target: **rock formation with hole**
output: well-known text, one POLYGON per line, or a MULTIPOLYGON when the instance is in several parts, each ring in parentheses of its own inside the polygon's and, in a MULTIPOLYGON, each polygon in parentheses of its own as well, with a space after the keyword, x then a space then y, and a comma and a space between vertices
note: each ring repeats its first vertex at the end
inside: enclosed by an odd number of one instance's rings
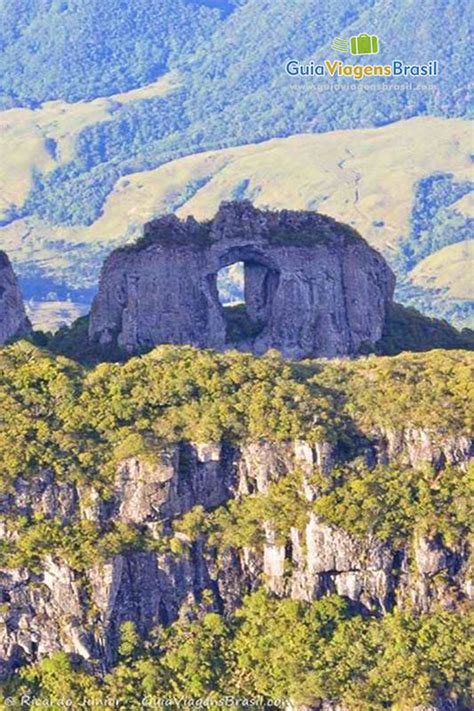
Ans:
POLYGON ((118 347, 128 353, 136 353, 162 343, 185 344, 221 350, 227 348, 225 312, 219 300, 216 282, 219 270, 236 262, 243 262, 247 318, 254 324, 256 335, 238 346, 258 355, 275 348, 288 358, 315 356, 332 357, 356 354, 364 345, 376 343, 381 336, 386 307, 392 300, 395 279, 384 259, 351 228, 318 213, 286 211, 274 212, 257 210, 249 202, 223 203, 212 221, 199 223, 191 217, 182 222, 176 216, 166 216, 145 225, 143 238, 135 244, 114 251, 105 262, 101 276, 99 290, 91 311, 90 336, 92 342, 118 347))
POLYGON ((24 335, 29 331, 30 327, 26 314, 23 302, 16 278, 7 255, 2 251, 0 251, 0 345, 4 344, 10 339, 19 335, 24 335))

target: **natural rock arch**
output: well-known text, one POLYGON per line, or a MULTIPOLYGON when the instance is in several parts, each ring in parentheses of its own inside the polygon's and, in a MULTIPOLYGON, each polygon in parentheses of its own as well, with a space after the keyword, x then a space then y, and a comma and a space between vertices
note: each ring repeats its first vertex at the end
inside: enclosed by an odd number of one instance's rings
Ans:
MULTIPOLYGON (((217 277, 221 269, 239 262, 243 263, 244 275, 244 290, 245 306, 248 317, 256 326, 260 326, 260 331, 266 327, 270 319, 274 297, 277 291, 281 272, 279 266, 268 252, 253 245, 242 245, 233 247, 220 253, 217 249, 217 258, 218 268, 215 272, 215 260, 209 260, 209 274, 206 275, 213 304, 218 304, 222 307, 217 318, 221 322, 221 344, 214 347, 224 348, 226 344, 226 319, 217 290, 217 277)), ((252 349, 253 344, 246 341, 241 346, 252 349)))
POLYGON ((380 254, 373 249, 351 228, 317 213, 288 211, 274 212, 257 210, 249 202, 223 203, 212 221, 199 223, 192 218, 182 221, 174 216, 166 216, 145 225, 143 238, 133 245, 116 250, 105 262, 90 319, 90 339, 101 344, 117 346, 128 353, 137 353, 161 343, 185 344, 218 349, 227 348, 225 315, 218 296, 216 281, 219 270, 235 262, 244 262, 246 303, 249 316, 263 326, 254 340, 239 345, 259 355, 272 348, 280 350, 285 357, 340 356, 355 354, 363 344, 376 342, 381 337, 386 307, 392 298, 395 280, 392 272, 380 254))

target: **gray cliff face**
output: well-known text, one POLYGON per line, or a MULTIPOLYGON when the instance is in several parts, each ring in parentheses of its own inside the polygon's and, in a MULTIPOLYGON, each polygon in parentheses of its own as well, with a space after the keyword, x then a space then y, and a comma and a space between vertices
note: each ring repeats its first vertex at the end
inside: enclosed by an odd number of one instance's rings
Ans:
POLYGON ((0 345, 4 344, 8 340, 16 336, 25 334, 30 330, 30 325, 26 315, 24 306, 16 278, 7 255, 0 250, 0 345))
MULTIPOLYGON (((276 594, 309 601, 334 592, 351 600, 362 610, 383 614, 397 605, 412 604, 418 611, 429 611, 440 605, 450 609, 474 597, 474 585, 469 581, 467 545, 451 550, 438 540, 416 535, 409 545, 397 547, 370 538, 360 540, 310 514, 303 528, 292 528, 286 541, 277 540, 269 525, 263 524, 264 542, 258 549, 229 547, 219 551, 201 534, 193 541, 182 533, 176 535, 182 544, 177 552, 169 548, 130 550, 79 572, 59 556, 47 555, 38 570, 0 569, 0 672, 7 675, 16 665, 35 660, 59 649, 79 655, 100 671, 116 662, 120 624, 131 619, 145 639, 157 624, 168 624, 183 613, 191 603, 200 601, 203 590, 212 590, 215 610, 234 611, 245 594, 264 584, 276 594)), ((93 488, 57 480, 48 472, 32 481, 16 480, 13 492, 0 496, 0 514, 31 515, 35 513, 67 523, 81 518, 103 524, 113 520, 138 527, 158 544, 171 519, 199 505, 211 509, 231 499, 267 491, 270 483, 298 469, 302 476, 302 492, 309 503, 318 495, 309 479, 316 466, 328 472, 339 455, 330 444, 297 441, 280 443, 263 442, 239 446, 185 443, 165 445, 152 463, 132 457, 119 463, 109 497, 103 500, 93 488)), ((365 452, 367 462, 402 461, 418 466, 427 463, 454 462, 463 468, 472 452, 472 443, 464 439, 445 441, 419 432, 377 433, 365 452)), ((4 525, 0 532, 1 537, 13 536, 4 525)))
POLYGON ((241 346, 259 355, 274 347, 289 359, 316 356, 332 357, 355 354, 363 344, 373 344, 381 338, 386 306, 393 296, 394 276, 382 257, 350 228, 322 215, 306 212, 264 212, 244 203, 223 203, 212 222, 200 224, 190 218, 183 223, 171 215, 145 225, 143 240, 135 246, 117 250, 106 260, 91 313, 89 334, 92 341, 117 346, 129 353, 135 353, 161 343, 183 344, 219 349, 227 348, 224 312, 219 300, 216 282, 219 270, 236 262, 244 262, 246 311, 259 334, 241 346))

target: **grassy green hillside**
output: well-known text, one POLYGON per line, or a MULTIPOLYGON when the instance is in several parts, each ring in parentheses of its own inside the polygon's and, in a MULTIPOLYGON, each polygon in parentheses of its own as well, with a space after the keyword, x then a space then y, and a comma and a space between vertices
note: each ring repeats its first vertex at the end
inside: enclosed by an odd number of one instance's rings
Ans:
POLYGON ((0 149, 2 156, 0 167, 0 222, 7 221, 11 211, 20 208, 24 203, 33 185, 34 175, 38 173, 46 174, 73 159, 77 137, 84 128, 109 120, 118 108, 134 101, 154 98, 164 95, 179 82, 177 75, 168 74, 154 82, 137 89, 87 101, 69 103, 63 100, 49 101, 35 108, 14 108, 0 112, 0 149))
POLYGON ((97 279, 98 265, 109 249, 138 234, 142 221, 163 211, 213 211, 220 196, 249 197, 261 205, 316 208, 353 225, 391 258, 400 278, 398 299, 462 325, 472 323, 472 304, 466 297, 465 278, 457 279, 456 252, 446 251, 448 278, 433 277, 431 266, 414 271, 420 262, 447 246, 467 239, 472 226, 468 201, 468 128, 455 120, 443 124, 440 118, 467 117, 470 37, 466 2, 445 1, 442 10, 435 0, 421 6, 407 2, 398 8, 381 0, 326 2, 323 10, 315 0, 276 1, 262 4, 259 0, 162 0, 152 5, 141 0, 91 0, 14 3, 1 0, 0 80, 1 112, 3 168, 0 172, 1 245, 15 260, 27 299, 77 302, 82 310, 89 302, 97 279), (286 75, 285 62, 292 57, 302 62, 341 58, 330 46, 334 36, 346 37, 369 30, 380 35, 379 62, 390 62, 397 56, 408 63, 440 60, 440 77, 413 81, 412 88, 381 78, 375 89, 349 78, 332 81, 286 75), (288 146, 271 142, 288 136, 288 146), (353 139, 341 130, 355 130, 353 139))
POLYGON ((447 246, 431 254, 418 263, 411 274, 412 282, 419 287, 425 285, 431 288, 446 289, 449 295, 454 298, 474 300, 474 282, 471 268, 474 263, 474 242, 465 240, 458 243, 447 246))
POLYGON ((469 26, 464 4, 447 0, 442 13, 434 0, 421 8, 411 3, 395 8, 380 0, 350 3, 343 6, 334 0, 327 1, 323 13, 316 0, 276 1, 262 5, 259 0, 245 0, 227 4, 227 12, 196 2, 162 0, 152 7, 141 0, 117 3, 82 0, 73 6, 57 1, 46 7, 35 0, 26 8, 4 2, 2 75, 5 107, 37 105, 39 101, 58 99, 76 100, 91 99, 142 86, 177 68, 182 78, 181 88, 167 97, 142 100, 117 108, 109 120, 84 128, 78 136, 74 158, 66 165, 37 175, 22 212, 65 224, 89 224, 96 220, 117 178, 139 170, 156 167, 178 156, 299 133, 381 125, 418 115, 464 116, 468 112, 464 86, 468 83, 469 26), (320 92, 311 80, 286 75, 285 60, 316 61, 339 56, 329 48, 334 35, 349 36, 369 29, 380 34, 380 61, 389 63, 395 54, 408 63, 440 58, 439 34, 445 36, 443 51, 450 64, 438 80, 426 79, 422 90, 348 91, 355 87, 352 79, 341 79, 341 92, 320 92), (18 55, 25 57, 19 68, 15 62, 18 55))
MULTIPOLYGON (((395 432, 411 426, 446 435, 469 436, 474 422, 468 395, 474 355, 464 350, 406 353, 393 357, 372 356, 355 360, 314 360, 286 362, 274 351, 261 358, 235 351, 220 353, 187 347, 160 346, 146 355, 130 359, 125 363, 102 363, 90 369, 22 341, 0 349, 0 390, 3 416, 0 426, 1 489, 7 492, 16 476, 34 477, 49 468, 61 480, 86 481, 92 477, 99 486, 112 480, 117 459, 153 452, 153 443, 182 441, 240 443, 305 439, 309 441, 350 442, 353 454, 363 447, 374 426, 395 432)), ((336 484, 343 487, 343 476, 336 484)))

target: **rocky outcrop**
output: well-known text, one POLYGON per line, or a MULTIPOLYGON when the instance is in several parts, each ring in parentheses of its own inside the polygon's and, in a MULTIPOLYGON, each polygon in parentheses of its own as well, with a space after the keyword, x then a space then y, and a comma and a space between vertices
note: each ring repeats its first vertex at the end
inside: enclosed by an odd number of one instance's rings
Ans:
POLYGON ((333 357, 354 354, 363 346, 376 343, 381 338, 386 308, 393 296, 394 276, 382 257, 353 230, 325 216, 309 212, 264 212, 244 203, 223 203, 212 222, 200 223, 190 218, 183 222, 170 215, 146 224, 143 238, 136 245, 115 250, 106 261, 102 271, 98 293, 91 310, 89 335, 92 342, 119 348, 128 353, 136 353, 162 343, 185 344, 218 349, 227 348, 225 312, 218 298, 217 275, 220 269, 236 262, 244 262, 246 311, 255 335, 242 341, 238 346, 258 355, 277 348, 285 357, 296 358, 311 356, 333 357))
POLYGON ((0 345, 17 336, 27 334, 30 329, 30 325, 27 318, 23 302, 14 272, 7 256, 4 252, 0 251, 0 345))
MULTIPOLYGON (((11 492, 0 496, 1 515, 54 518, 65 524, 82 519, 106 528, 109 522, 119 521, 140 531, 157 545, 117 553, 81 571, 53 553, 44 557, 40 569, 0 569, 0 673, 7 674, 16 666, 61 649, 78 655, 100 671, 116 662, 121 623, 131 620, 145 639, 157 624, 170 624, 191 603, 199 601, 204 590, 212 591, 216 611, 233 611, 244 595, 264 584, 276 594, 309 601, 334 592, 352 601, 361 611, 383 614, 397 605, 410 605, 423 612, 440 606, 451 609, 474 597, 474 585, 469 581, 468 546, 451 548, 435 537, 417 535, 409 544, 396 546, 368 537, 362 541, 309 513, 305 525, 293 528, 282 542, 268 524, 263 524, 264 542, 255 548, 230 546, 218 550, 203 533, 193 536, 173 532, 171 520, 198 505, 210 510, 230 500, 268 491, 270 483, 296 470, 301 474, 303 498, 310 504, 319 493, 309 478, 315 467, 328 472, 338 457, 337 449, 328 443, 294 442, 261 442, 238 446, 184 443, 164 445, 152 461, 130 456, 118 465, 115 478, 105 497, 88 485, 57 480, 48 472, 30 481, 17 479, 11 492), (173 536, 178 548, 166 544, 167 536, 173 536)), ((425 431, 422 461, 411 445, 412 433, 385 433, 367 444, 366 458, 375 464, 395 456, 398 461, 439 462, 440 441, 425 431), (387 446, 387 438, 398 446, 387 446)), ((465 439, 446 443, 446 453, 455 452, 458 465, 463 466, 470 453, 465 439)), ((4 525, 0 535, 11 540, 15 535, 4 525)))

